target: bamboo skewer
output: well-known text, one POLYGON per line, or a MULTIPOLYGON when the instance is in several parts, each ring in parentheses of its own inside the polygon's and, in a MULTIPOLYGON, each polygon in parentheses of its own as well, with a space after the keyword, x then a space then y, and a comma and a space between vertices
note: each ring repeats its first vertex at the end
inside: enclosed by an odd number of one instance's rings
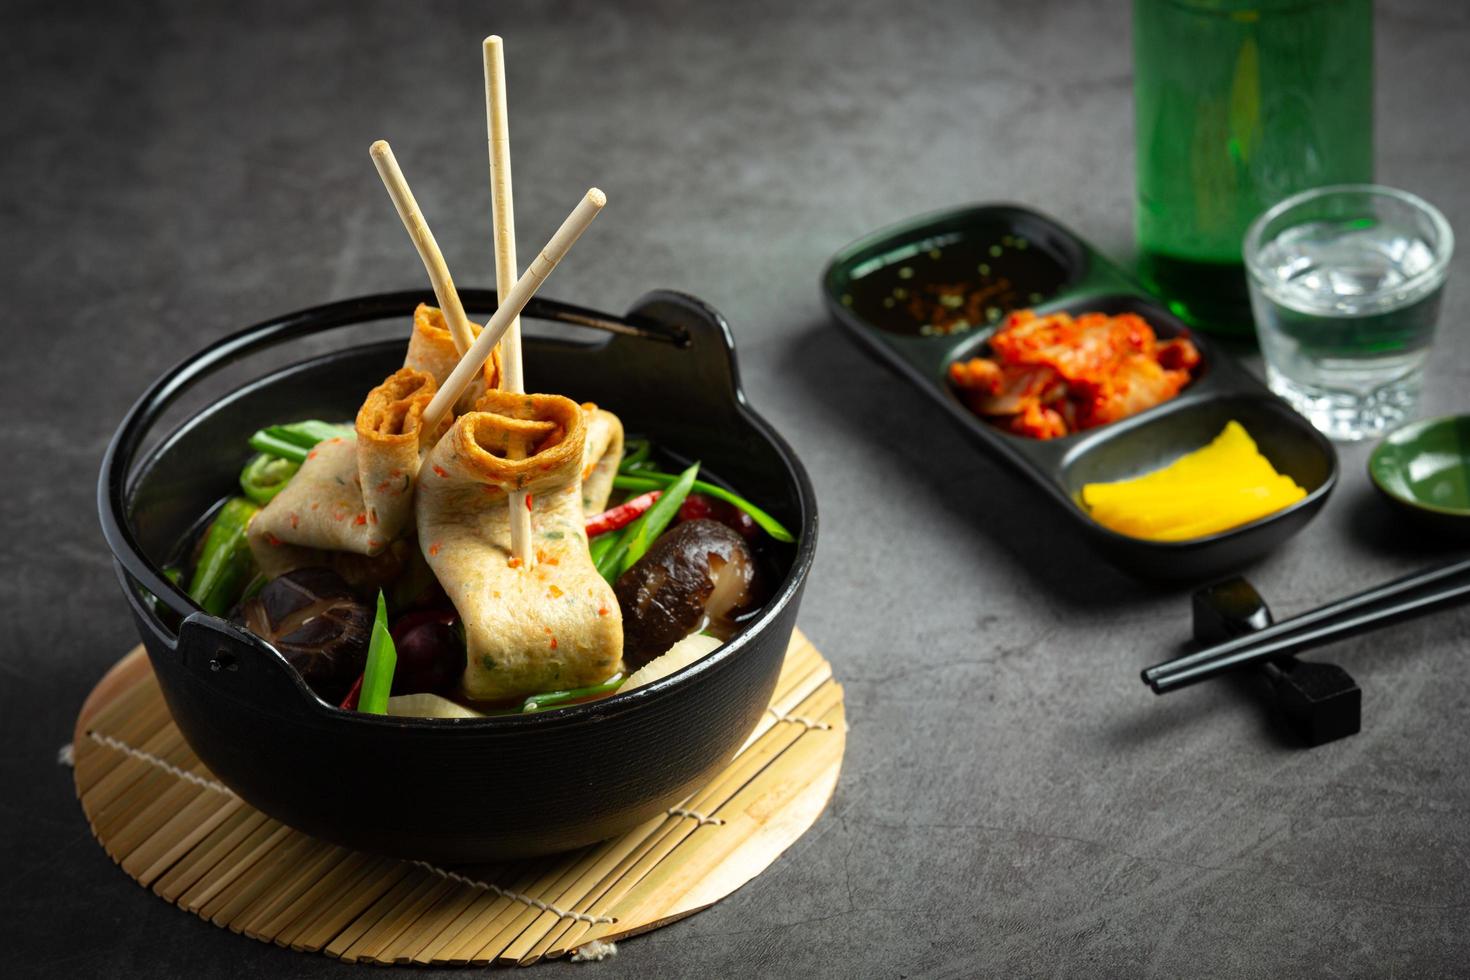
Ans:
MULTIPOLYGON (((517 262, 503 43, 499 36, 493 34, 482 42, 486 92, 487 135, 492 199, 492 219, 495 250, 496 287, 498 296, 504 297, 512 287, 519 273, 517 262)), ((514 490, 510 492, 509 521, 512 554, 525 572, 534 568, 535 556, 531 539, 530 500, 524 490, 514 490)), ((519 316, 511 322, 502 343, 505 390, 518 394, 525 392, 519 316)))
POLYGON ((465 311, 439 247, 423 216, 387 141, 379 139, 370 146, 370 155, 404 225, 427 271, 432 287, 458 353, 462 357, 472 346, 474 337, 465 311))
MULTIPOLYGON (((513 286, 519 274, 516 248, 503 43, 499 36, 493 35, 483 41, 488 143, 496 266, 496 287, 499 295, 504 296, 513 286)), ((519 316, 513 322, 503 342, 504 368, 507 388, 516 393, 525 392, 519 316)))
POLYGON ((500 305, 470 349, 462 357, 423 413, 422 424, 430 431, 434 430, 483 366, 511 324, 606 203, 606 196, 596 187, 590 189, 509 291, 500 298, 500 305))

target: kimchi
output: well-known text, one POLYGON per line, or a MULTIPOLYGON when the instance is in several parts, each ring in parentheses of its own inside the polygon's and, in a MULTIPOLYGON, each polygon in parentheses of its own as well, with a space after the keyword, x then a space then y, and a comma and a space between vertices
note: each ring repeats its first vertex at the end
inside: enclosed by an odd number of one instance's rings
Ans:
POLYGON ((1201 359, 1197 348, 1186 336, 1161 341, 1146 320, 1134 313, 1085 313, 1075 318, 1063 311, 1040 316, 1028 309, 1011 313, 989 341, 990 356, 951 363, 948 377, 959 395, 973 411, 1008 431, 1031 438, 1050 439, 1120 420, 1175 397, 1190 382, 1201 359))

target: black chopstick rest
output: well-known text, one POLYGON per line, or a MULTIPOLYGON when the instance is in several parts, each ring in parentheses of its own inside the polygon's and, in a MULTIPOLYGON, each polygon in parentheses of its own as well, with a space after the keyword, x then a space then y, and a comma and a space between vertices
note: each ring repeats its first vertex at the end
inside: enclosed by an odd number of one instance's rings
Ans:
POLYGON ((1272 624, 1274 620, 1268 606, 1257 590, 1244 577, 1234 577, 1197 590, 1192 596, 1193 634, 1195 641, 1202 647, 1213 646, 1262 629, 1272 624))
MULTIPOLYGON (((1334 664, 1300 660, 1290 655, 1283 655, 1257 666, 1256 671, 1268 681, 1276 706, 1293 732, 1309 746, 1316 746, 1358 733, 1361 727, 1361 690, 1348 673, 1334 664)), ((1194 639, 1202 646, 1215 645, 1265 628, 1274 622, 1268 604, 1244 577, 1235 577, 1195 591, 1192 598, 1194 639)))

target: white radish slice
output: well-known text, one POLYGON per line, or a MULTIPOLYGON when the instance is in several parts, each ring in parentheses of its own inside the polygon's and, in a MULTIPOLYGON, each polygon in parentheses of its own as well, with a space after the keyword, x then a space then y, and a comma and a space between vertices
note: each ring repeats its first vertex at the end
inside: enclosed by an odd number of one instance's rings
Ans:
POLYGON ((426 718, 473 718, 486 717, 482 713, 466 707, 441 696, 430 693, 417 693, 408 695, 394 696, 388 699, 386 712, 388 716, 426 718))
POLYGON ((697 661, 722 646, 724 641, 697 632, 676 643, 665 653, 650 661, 628 678, 617 692, 625 693, 669 675, 697 661))

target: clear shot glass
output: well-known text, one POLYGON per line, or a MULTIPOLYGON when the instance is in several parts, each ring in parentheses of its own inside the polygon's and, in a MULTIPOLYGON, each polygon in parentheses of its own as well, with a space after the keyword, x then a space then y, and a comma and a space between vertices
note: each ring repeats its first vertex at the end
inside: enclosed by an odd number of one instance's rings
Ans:
POLYGON ((1431 349, 1453 243, 1452 229, 1438 210, 1413 194, 1377 185, 1339 185, 1313 189, 1288 197, 1259 216, 1247 230, 1243 250, 1256 326, 1270 387, 1331 438, 1350 441, 1385 432, 1414 416, 1421 393, 1423 370, 1431 349))

